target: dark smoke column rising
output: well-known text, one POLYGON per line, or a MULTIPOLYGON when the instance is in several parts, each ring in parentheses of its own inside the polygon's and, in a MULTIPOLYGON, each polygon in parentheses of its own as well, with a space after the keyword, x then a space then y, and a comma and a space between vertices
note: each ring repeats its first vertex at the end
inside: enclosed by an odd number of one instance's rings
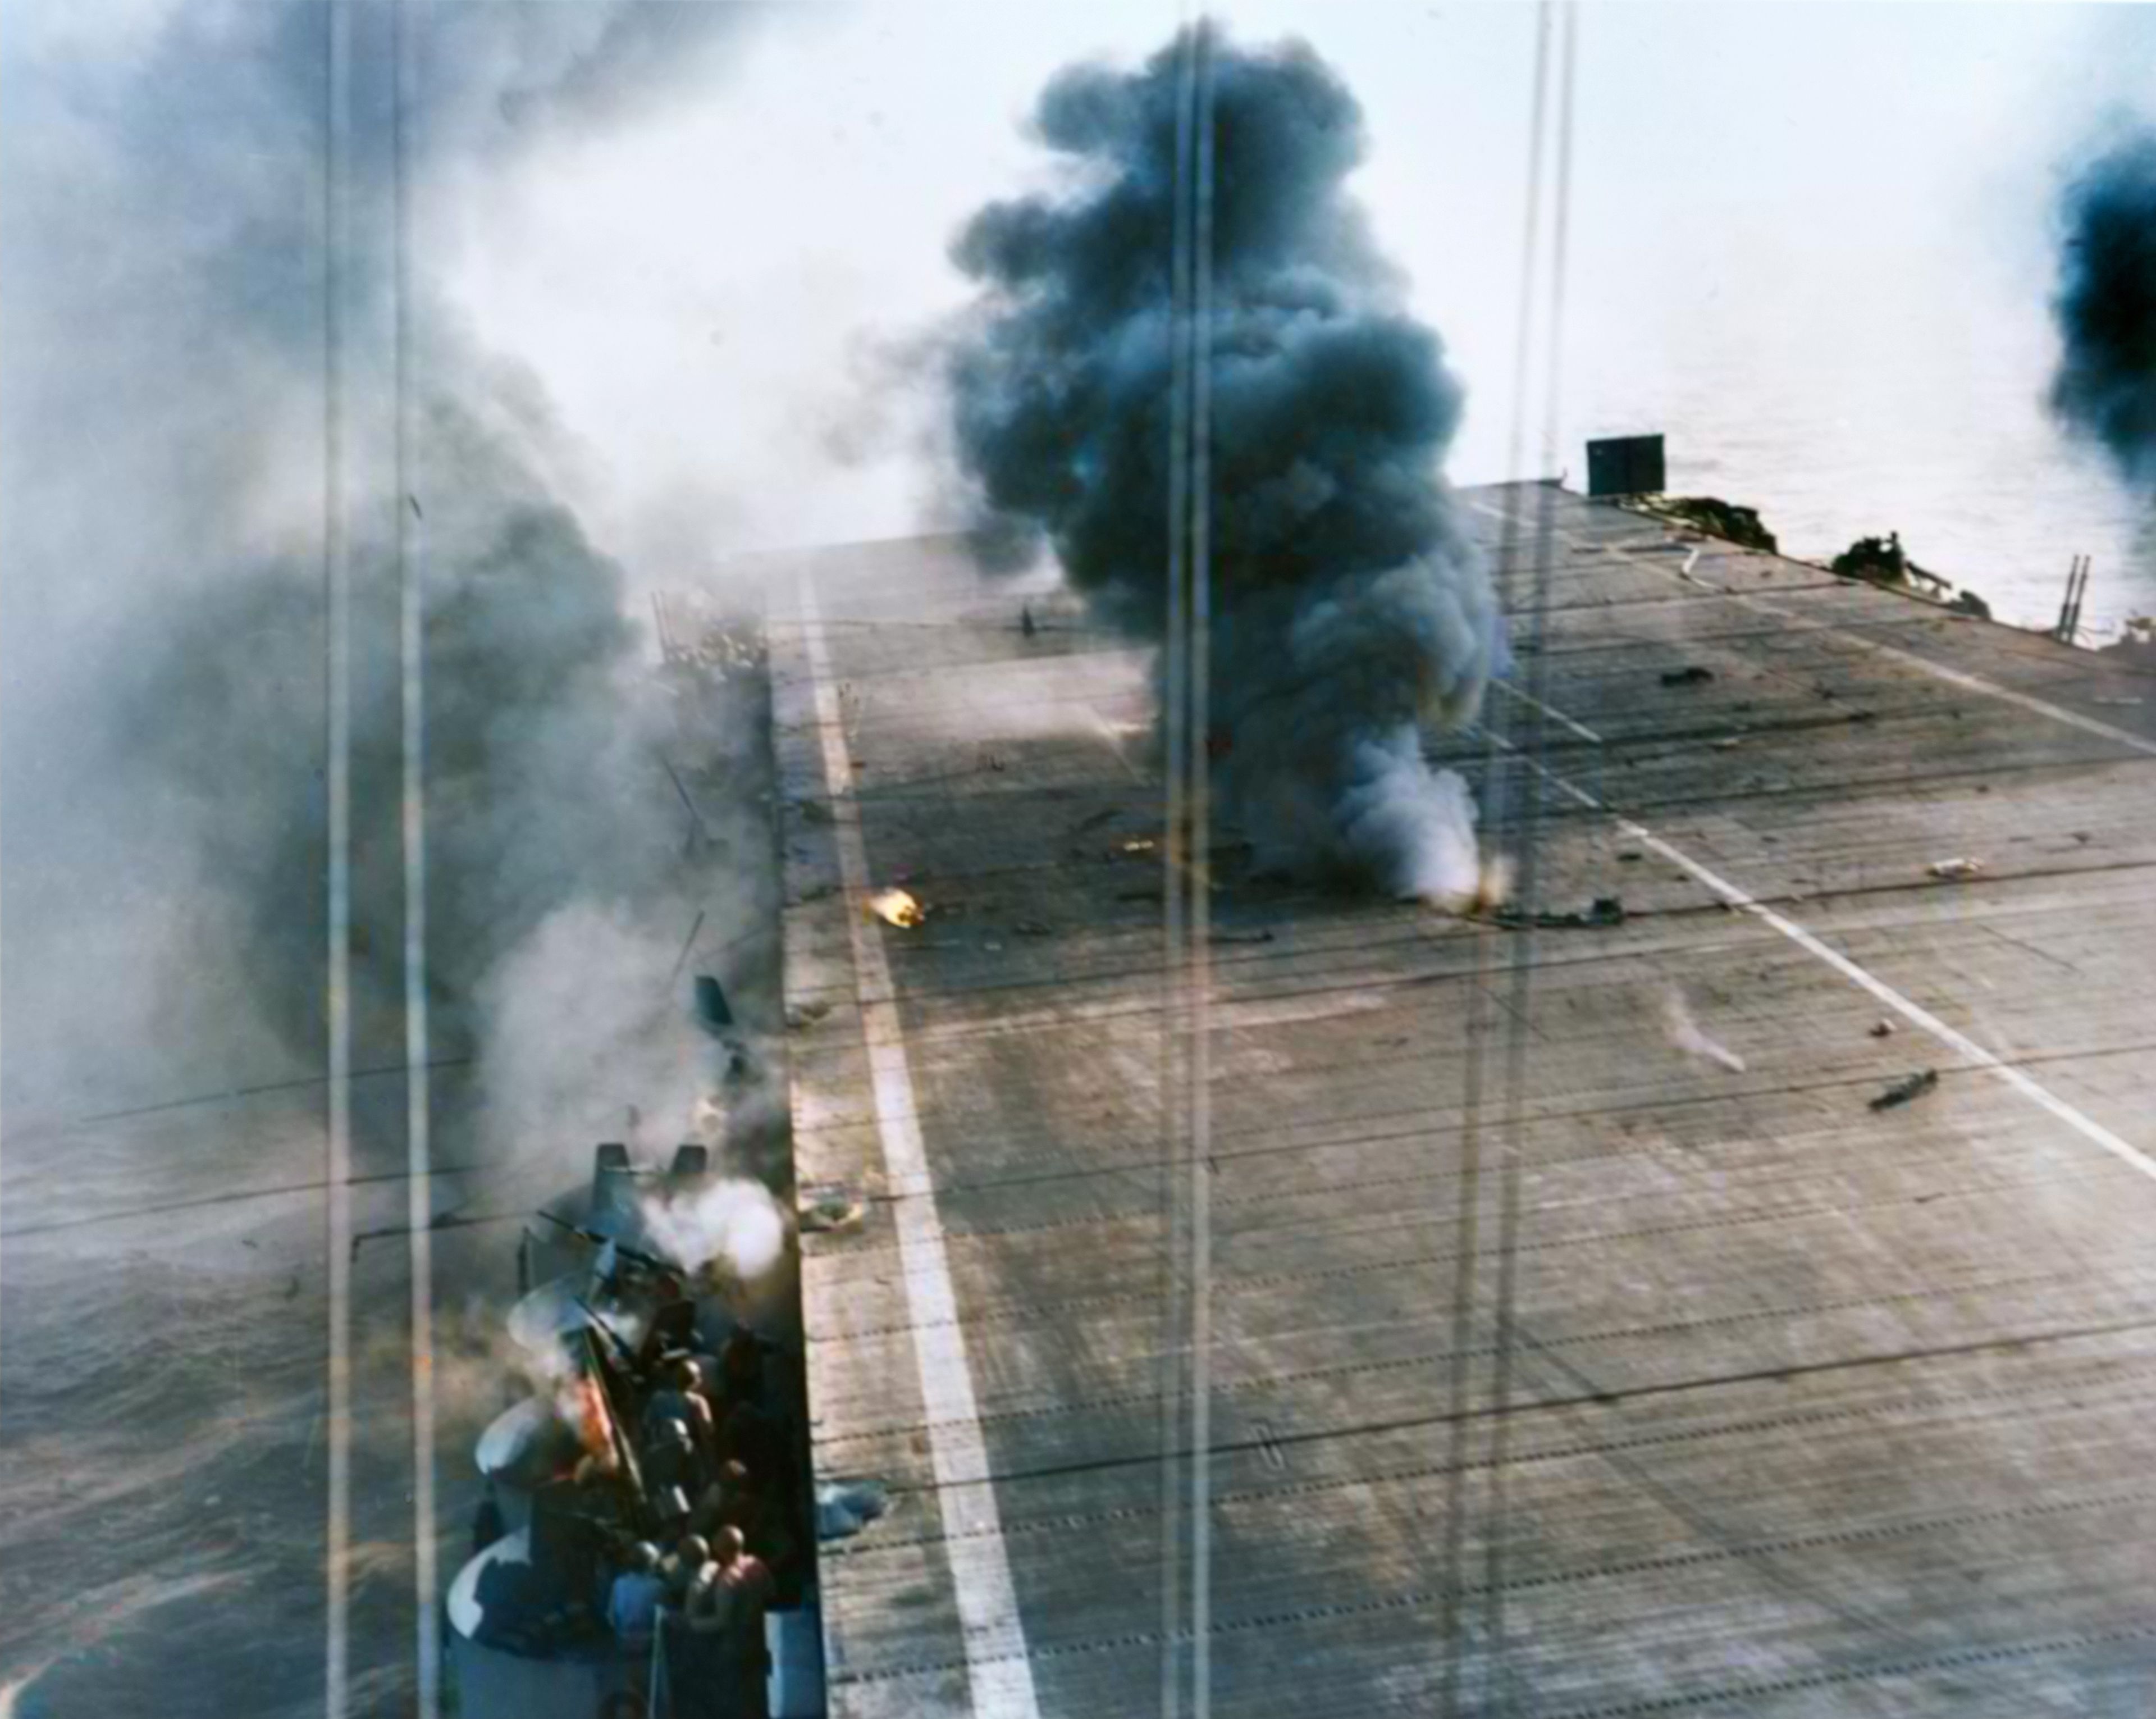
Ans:
POLYGON ((2051 393, 2051 405, 2069 428, 2100 442, 2127 481, 2156 494, 2156 131, 2142 131, 2112 146, 2079 175, 2066 194, 2061 288, 2054 307, 2065 347, 2051 393))
MULTIPOLYGON (((1214 777, 1223 812, 1252 839, 1260 863, 1431 898, 1466 898, 1479 883, 1472 802, 1462 781, 1424 761, 1419 728, 1471 718, 1502 651, 1493 596, 1440 471, 1462 402, 1435 335, 1406 314, 1403 277, 1378 251, 1344 182, 1364 152, 1360 111, 1350 92, 1305 44, 1240 49, 1209 38, 1214 185, 1207 344, 1211 369, 1211 731, 1221 742, 1214 777)), ((983 291, 947 363, 957 445, 977 497, 980 540, 1019 560, 1045 543, 1097 612, 1138 637, 1158 638, 1167 616, 1178 103, 1191 38, 1185 34, 1134 74, 1093 64, 1066 69, 1049 85, 1034 116, 1038 134, 1071 168, 1060 192, 988 206, 958 235, 955 259, 983 291)))

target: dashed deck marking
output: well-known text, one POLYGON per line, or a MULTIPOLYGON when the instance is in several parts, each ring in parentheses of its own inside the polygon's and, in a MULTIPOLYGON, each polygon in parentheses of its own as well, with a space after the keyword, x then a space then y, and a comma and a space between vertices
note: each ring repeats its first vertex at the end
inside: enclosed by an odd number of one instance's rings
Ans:
POLYGON ((1841 975, 1977 1068, 1990 1073, 2085 1138, 2151 1180, 2156 1180, 2156 1161, 2052 1093, 2047 1087, 1967 1037, 1795 922, 1778 913, 1666 840, 1537 761, 1522 757, 1522 761, 1581 806, 1608 816, 1630 839, 1684 871, 1732 908, 1753 916, 1841 975))
MULTIPOLYGON (((1831 622, 1823 622, 1783 608, 1766 600, 1722 587, 1701 584, 1701 588, 1754 611, 1839 637, 1855 646, 1879 654, 1948 685, 2000 701, 2156 758, 2156 741, 1960 670, 1954 669, 1899 647, 1863 637, 1831 622)), ((1686 576, 1616 545, 1599 545, 1602 553, 1664 578, 1683 579, 1686 576)), ((1468 505, 1500 521, 1509 517, 1504 509, 1474 498, 1468 505)), ((1586 547, 1576 533, 1555 527, 1553 534, 1576 548, 1586 547)))

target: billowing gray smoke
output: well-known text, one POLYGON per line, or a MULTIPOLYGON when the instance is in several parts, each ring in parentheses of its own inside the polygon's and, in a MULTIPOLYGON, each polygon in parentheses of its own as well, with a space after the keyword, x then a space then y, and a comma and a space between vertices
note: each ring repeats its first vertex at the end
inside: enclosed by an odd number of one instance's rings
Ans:
MULTIPOLYGON (((571 905, 610 949, 639 941, 633 912, 680 852, 657 718, 642 695, 622 570, 587 538, 560 483, 574 455, 529 377, 487 354, 433 286, 434 192, 580 134, 691 74, 749 14, 743 7, 598 3, 368 8, 282 0, 187 0, 87 54, 54 8, 15 33, 4 71, 13 111, 4 246, 4 671, 6 1005, 12 1092, 81 1104, 254 1078, 281 1052, 302 1071, 321 1064, 326 972, 328 425, 345 438, 352 630, 353 938, 362 1064, 398 1061, 403 986, 398 539, 424 585, 430 980, 449 1052, 470 1048, 489 975, 571 905), (351 97, 333 131, 332 18, 342 15, 351 97), (331 302, 352 353, 332 381, 331 302), (407 28, 401 118, 393 16, 407 28), (333 162, 344 228, 328 230, 333 162)), ((682 931, 668 921, 656 989, 682 931)))
MULTIPOLYGON (((1491 592, 1440 472, 1462 404, 1435 336, 1406 313, 1402 278, 1378 252, 1344 183, 1364 151, 1360 110, 1348 90, 1306 45, 1243 49, 1209 43, 1215 157, 1210 311, 1202 332, 1211 364, 1211 738, 1221 811, 1251 838, 1261 862, 1428 896, 1460 898, 1477 887, 1472 805, 1462 783, 1424 763, 1419 728, 1471 716, 1502 649, 1491 592)), ((1070 169, 1058 193, 990 205, 962 231, 954 255, 984 291, 948 363, 957 449, 978 499, 980 540, 1021 556, 1045 539, 1070 582, 1103 615, 1140 637, 1158 638, 1168 613, 1178 92, 1192 39, 1187 33, 1134 74, 1091 64, 1066 70, 1043 94, 1034 123, 1070 169)))
POLYGON ((2115 142, 2080 173, 2068 189, 2064 208, 2066 234, 2055 311, 2065 347, 2051 396, 2054 408, 2071 428, 2098 441, 2128 482, 2156 492, 2156 133, 2144 130, 2115 142))
MULTIPOLYGON (((436 1025, 455 1047, 471 1030, 478 987, 495 964, 568 902, 589 898, 636 902, 658 889, 681 849, 680 828, 662 817, 661 713, 643 698, 622 571, 588 541, 573 513, 548 492, 501 400, 515 384, 468 349, 428 342, 416 371, 415 470, 425 475, 407 553, 423 560, 429 902, 426 945, 436 1025)), ((194 811, 206 944, 228 951, 250 977, 253 1000, 295 1053, 316 1053, 323 1041, 328 836, 323 769, 326 622, 320 566, 282 558, 218 581, 174 614, 141 615, 141 675, 112 693, 130 733, 126 770, 194 811)), ((403 995, 402 688, 396 646, 396 568, 386 533, 355 544, 352 739, 353 985, 367 1055, 393 1062, 403 995)))

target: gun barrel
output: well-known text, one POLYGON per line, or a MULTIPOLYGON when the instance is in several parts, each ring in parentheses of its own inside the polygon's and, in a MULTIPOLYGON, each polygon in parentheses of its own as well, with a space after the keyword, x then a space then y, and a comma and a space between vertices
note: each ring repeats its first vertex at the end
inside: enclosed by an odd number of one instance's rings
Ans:
POLYGON ((541 1218, 596 1247, 603 1247, 611 1243, 619 1255, 649 1269, 678 1277, 684 1269, 627 1243, 570 1222, 542 1209, 537 1213, 541 1218))

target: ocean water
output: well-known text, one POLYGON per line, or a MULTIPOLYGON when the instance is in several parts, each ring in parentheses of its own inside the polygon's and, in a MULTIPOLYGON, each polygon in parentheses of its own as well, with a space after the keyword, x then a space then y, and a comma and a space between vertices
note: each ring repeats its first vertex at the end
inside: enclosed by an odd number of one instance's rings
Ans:
MULTIPOLYGON (((0 1719, 301 1719, 323 1712, 328 1633, 329 1331, 326 1088, 290 1058, 271 1059, 248 1021, 192 1036, 201 1066, 179 1073, 108 1032, 95 1058, 53 1039, 67 1024, 39 1018, 37 988, 18 974, 6 995, 6 1032, 32 1099, 7 1108, 0 1157, 0 1719), (69 1075, 57 1083, 36 1080, 41 1059, 69 1075)), ((525 1393, 502 1321, 515 1297, 516 1235, 536 1207, 587 1184, 595 1140, 623 1137, 655 1155, 694 1134, 693 1120, 626 1083, 707 1049, 685 1009, 651 1058, 605 1061, 588 1090, 547 1094, 567 1105, 505 1150, 487 1107, 526 1097, 490 1088, 480 1064, 446 1058, 432 1078, 433 1212, 455 1220, 433 1237, 435 1531, 444 1580, 461 1565, 480 1490, 471 1450, 487 1423, 525 1393), (642 1100, 642 1135, 624 1132, 623 1103, 642 1100)), ((410 1311, 404 1082, 393 1071, 353 1083, 352 1194, 349 1660, 355 1716, 411 1712, 418 1634, 410 1311)), ((701 730, 685 714, 683 755, 732 772, 704 804, 717 834, 686 857, 676 919, 697 936, 693 970, 716 968, 752 1045, 768 1046, 778 1027, 776 873, 760 813, 769 784, 761 682, 738 677, 715 694, 701 730), (753 815, 722 826, 712 801, 722 795, 753 815)), ((783 1188, 790 1180, 784 1107, 737 1103, 721 1162, 783 1188)), ((183 1005, 203 975, 148 965, 144 986, 183 1005)), ((675 830, 680 803, 660 777, 651 811, 675 830)), ((788 1308, 758 1306, 767 1330, 793 1330, 788 1308)), ((579 973, 578 984, 622 989, 620 974, 579 973)), ((764 1287, 775 1300, 793 1290, 783 1270, 764 1287)))
POLYGON ((2128 492, 2094 455, 2066 439, 2042 404, 2045 370, 2010 350, 1964 352, 1944 338, 1914 339, 1884 361, 1831 364, 1834 352, 1808 351, 1800 339, 1780 347, 1732 330, 1709 328, 1698 342, 1650 368, 1621 358, 1589 361, 1575 383, 1558 465, 1572 486, 1584 488, 1584 444, 1590 435, 1660 430, 1666 437, 1671 492, 1708 495, 1757 508, 1787 554, 1825 562, 1861 537, 1897 532, 1913 560, 1984 598, 1999 620, 2048 630, 2056 620, 2071 557, 2090 554, 2094 566, 2082 617, 2083 642, 2106 642, 2127 617, 2156 611, 2156 503, 2128 492))

